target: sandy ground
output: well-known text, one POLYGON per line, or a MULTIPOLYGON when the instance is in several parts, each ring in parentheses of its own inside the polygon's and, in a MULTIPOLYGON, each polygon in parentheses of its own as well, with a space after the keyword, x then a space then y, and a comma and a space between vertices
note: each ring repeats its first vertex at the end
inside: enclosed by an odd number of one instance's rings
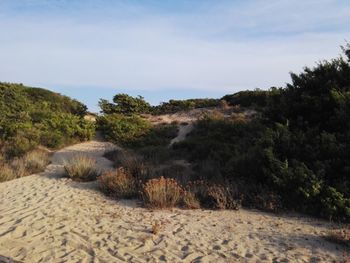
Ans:
POLYGON ((22 262, 203 262, 340 262, 350 258, 349 252, 343 247, 330 243, 322 238, 333 225, 324 221, 296 215, 276 215, 247 210, 233 211, 183 210, 150 211, 143 208, 135 201, 118 201, 107 198, 97 190, 97 183, 76 183, 62 177, 63 170, 62 161, 78 153, 85 153, 95 158, 101 168, 110 169, 113 165, 101 155, 106 151, 114 148, 112 144, 103 142, 93 141, 62 149, 53 156, 53 162, 44 173, 18 179, 0 184, 0 255, 22 262), (152 234, 152 228, 158 224, 158 233, 152 234))

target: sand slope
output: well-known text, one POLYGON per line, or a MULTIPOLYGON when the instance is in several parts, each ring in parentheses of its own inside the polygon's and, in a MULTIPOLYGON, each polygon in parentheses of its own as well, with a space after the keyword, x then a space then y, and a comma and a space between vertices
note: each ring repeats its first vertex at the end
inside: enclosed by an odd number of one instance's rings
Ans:
POLYGON ((104 196, 96 190, 96 183, 76 183, 61 177, 63 171, 62 164, 63 159, 69 158, 76 153, 85 153, 95 158, 101 168, 111 169, 112 164, 102 156, 105 151, 114 147, 111 143, 92 141, 63 149, 53 156, 53 162, 47 169, 45 173, 34 175, 0 184, 0 255, 24 262, 341 262, 347 254, 346 248, 329 243, 321 237, 332 225, 324 221, 296 216, 280 216, 247 210, 231 211, 174 210, 170 211, 149 211, 138 206, 136 201, 115 201, 104 196), (157 235, 152 234, 152 227, 156 224, 162 225, 157 235))

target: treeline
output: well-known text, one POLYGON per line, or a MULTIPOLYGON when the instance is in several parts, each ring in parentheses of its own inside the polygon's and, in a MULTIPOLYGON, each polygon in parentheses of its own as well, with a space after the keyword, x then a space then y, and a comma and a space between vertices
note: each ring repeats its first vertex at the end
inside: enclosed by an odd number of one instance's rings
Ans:
POLYGON ((0 83, 0 154, 6 159, 23 156, 24 154, 40 145, 52 148, 58 148, 70 143, 87 140, 93 136, 94 132, 94 124, 84 120, 83 117, 86 113, 86 106, 79 102, 70 98, 44 89, 27 87, 20 84, 0 83))
POLYGON ((173 100, 169 100, 168 102, 164 102, 159 105, 155 106, 151 106, 148 102, 146 102, 142 96, 134 97, 127 94, 118 94, 113 97, 113 102, 103 99, 99 100, 99 106, 103 114, 115 114, 113 113, 122 114, 152 114, 156 115, 173 113, 181 111, 188 111, 197 108, 205 108, 218 106, 220 100, 216 99, 207 99, 209 98, 201 99, 173 100))

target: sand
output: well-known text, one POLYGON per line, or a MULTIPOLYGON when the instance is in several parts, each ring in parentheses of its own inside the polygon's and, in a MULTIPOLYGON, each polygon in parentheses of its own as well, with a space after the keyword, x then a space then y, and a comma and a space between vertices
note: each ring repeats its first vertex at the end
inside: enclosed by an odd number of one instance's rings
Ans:
POLYGON ((298 215, 277 215, 243 209, 238 211, 184 210, 178 209, 159 211, 151 211, 141 207, 136 200, 113 200, 100 193, 95 182, 89 183, 77 183, 62 177, 63 171, 62 161, 78 153, 84 153, 96 159, 101 169, 112 169, 112 163, 101 156, 104 152, 115 148, 111 143, 93 141, 68 147, 56 153, 53 157, 53 162, 44 173, 29 176, 0 184, 0 256, 0 262, 11 262, 10 258, 22 262, 204 262, 340 262, 350 258, 347 248, 326 241, 323 237, 334 225, 325 221, 298 215), (156 228, 156 234, 151 232, 156 228))

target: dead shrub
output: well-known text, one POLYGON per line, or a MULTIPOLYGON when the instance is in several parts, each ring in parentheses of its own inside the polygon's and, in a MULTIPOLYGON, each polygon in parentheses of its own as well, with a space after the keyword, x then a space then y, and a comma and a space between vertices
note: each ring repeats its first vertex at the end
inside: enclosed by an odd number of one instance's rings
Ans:
POLYGON ((100 174, 100 172, 96 167, 96 161, 93 159, 87 156, 81 155, 77 155, 68 161, 65 161, 64 166, 66 172, 68 176, 69 177, 74 180, 79 181, 92 181, 96 179, 100 174))
POLYGON ((240 199, 238 199, 236 194, 231 188, 213 184, 211 186, 209 183, 202 180, 196 180, 198 181, 190 182, 187 186, 187 190, 193 194, 195 198, 199 201, 202 207, 217 209, 232 209, 237 210, 240 206, 240 199))
POLYGON ((17 158, 13 160, 12 161, 10 165, 14 172, 16 176, 15 178, 20 178, 29 175, 29 174, 26 168, 25 159, 23 158, 17 158))
POLYGON ((183 193, 182 187, 173 179, 161 177, 160 178, 148 180, 143 186, 142 197, 146 206, 152 208, 168 208, 176 206, 179 202, 183 193))
POLYGON ((132 198, 136 196, 138 191, 137 190, 137 183, 134 177, 128 171, 123 168, 118 168, 117 170, 111 171, 106 172, 98 178, 99 185, 102 191, 111 196, 118 198, 132 198))
POLYGON ((239 208, 239 202, 233 199, 229 189, 219 185, 213 185, 208 188, 209 205, 213 208, 216 209, 229 209, 238 210, 239 208))

